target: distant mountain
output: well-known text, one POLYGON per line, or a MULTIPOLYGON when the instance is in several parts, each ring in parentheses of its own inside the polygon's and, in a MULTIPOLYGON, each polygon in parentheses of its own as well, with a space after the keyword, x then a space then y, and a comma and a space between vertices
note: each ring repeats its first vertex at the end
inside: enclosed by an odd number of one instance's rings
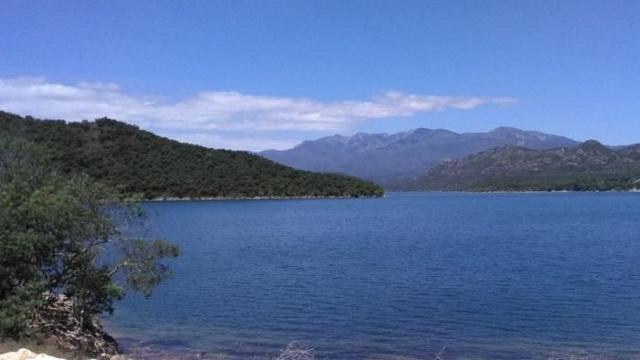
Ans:
POLYGON ((590 140, 572 148, 563 148, 548 150, 534 150, 512 146, 506 146, 486 151, 457 160, 445 161, 427 171, 426 174, 413 181, 409 187, 418 190, 460 190, 483 191, 517 191, 534 190, 538 191, 559 190, 592 191, 640 189, 640 145, 628 146, 616 151, 594 140, 590 140))
POLYGON ((313 173, 294 169, 246 152, 210 149, 200 146, 182 143, 155 135, 131 125, 109 119, 99 119, 92 122, 67 122, 59 120, 41 120, 0 112, 0 139, 21 139, 38 144, 44 147, 53 165, 65 173, 84 173, 127 194, 141 194, 146 198, 170 197, 301 197, 350 196, 382 196, 383 190, 372 183, 343 175, 313 173))
POLYGON ((393 134, 375 134, 359 133, 349 137, 337 135, 310 141, 306 141, 291 149, 282 151, 273 150, 263 151, 261 155, 274 161, 299 169, 346 174, 370 180, 382 185, 386 186, 419 176, 427 169, 444 160, 460 158, 477 152, 505 145, 514 145, 534 149, 546 149, 577 146, 578 142, 565 137, 507 127, 501 127, 487 133, 456 133, 448 130, 419 128, 414 130, 393 134))

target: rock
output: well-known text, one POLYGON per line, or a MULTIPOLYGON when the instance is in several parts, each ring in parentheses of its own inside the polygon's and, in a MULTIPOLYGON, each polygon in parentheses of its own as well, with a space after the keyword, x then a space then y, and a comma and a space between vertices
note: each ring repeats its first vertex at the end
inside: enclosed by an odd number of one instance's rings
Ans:
POLYGON ((0 360, 66 360, 43 354, 36 354, 29 350, 24 348, 14 352, 7 353, 3 354, 0 354, 0 360))
MULTIPOLYGON (((27 349, 23 348, 15 352, 11 352, 3 354, 0 354, 0 360, 64 360, 66 359, 59 358, 42 353, 41 354, 37 354, 27 349)), ((107 359, 112 360, 134 360, 123 355, 115 355, 107 359)), ((89 360, 98 360, 96 359, 86 359, 89 360)))
POLYGON ((123 355, 115 355, 111 357, 110 360, 132 360, 128 358, 123 355))
POLYGON ((115 339, 105 332, 98 318, 94 317, 82 326, 73 315, 73 309, 71 301, 61 295, 55 295, 52 299, 48 307, 37 316, 32 325, 43 341, 56 346, 66 351, 77 354, 85 354, 96 357, 100 360, 107 360, 120 353, 115 339))

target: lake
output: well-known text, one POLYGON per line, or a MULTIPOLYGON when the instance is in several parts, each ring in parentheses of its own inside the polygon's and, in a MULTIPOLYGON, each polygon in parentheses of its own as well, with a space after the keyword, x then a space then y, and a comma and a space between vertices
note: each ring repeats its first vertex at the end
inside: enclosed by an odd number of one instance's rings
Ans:
POLYGON ((441 350, 445 359, 545 359, 573 354, 602 354, 618 359, 640 358, 640 193, 543 193, 493 194, 453 193, 391 193, 381 199, 358 199, 156 202, 144 204, 152 233, 180 244, 183 254, 172 266, 176 275, 157 289, 149 301, 134 295, 117 304, 115 315, 106 320, 107 327, 130 352, 177 354, 202 351, 208 359, 270 359, 293 340, 313 347, 321 359, 433 359, 441 350))

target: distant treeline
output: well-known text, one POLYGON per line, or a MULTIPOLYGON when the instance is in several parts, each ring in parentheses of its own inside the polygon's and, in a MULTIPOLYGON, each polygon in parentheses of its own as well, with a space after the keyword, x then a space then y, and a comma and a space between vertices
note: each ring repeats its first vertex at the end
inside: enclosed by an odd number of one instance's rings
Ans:
POLYGON ((183 143, 158 136, 125 123, 105 118, 93 121, 67 122, 60 120, 41 120, 0 111, 0 138, 21 139, 34 143, 44 148, 51 163, 63 173, 84 173, 124 194, 140 194, 146 199, 161 198, 248 197, 350 197, 383 196, 383 190, 375 184, 347 176, 300 171, 271 161, 247 152, 209 149, 205 147, 183 143))

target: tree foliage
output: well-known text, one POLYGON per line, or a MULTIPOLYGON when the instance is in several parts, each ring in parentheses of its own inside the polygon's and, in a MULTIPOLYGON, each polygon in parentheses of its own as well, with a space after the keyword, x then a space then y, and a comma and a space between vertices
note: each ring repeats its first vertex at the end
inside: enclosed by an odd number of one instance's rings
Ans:
POLYGON ((67 123, 63 121, 41 120, 0 112, 0 136, 19 138, 40 144, 47 149, 51 162, 63 173, 84 172, 92 178, 110 186, 124 194, 141 194, 146 198, 179 197, 266 197, 381 196, 384 191, 373 183, 342 175, 313 173, 294 169, 246 152, 210 149, 200 146, 186 144, 160 137, 131 125, 105 118, 91 122, 67 123))
POLYGON ((171 274, 162 259, 178 256, 178 247, 165 241, 132 236, 133 232, 121 230, 124 221, 133 224, 140 222, 142 214, 134 204, 111 202, 117 199, 117 194, 83 175, 64 175, 48 166, 44 159, 45 150, 18 140, 0 140, 0 338, 18 338, 30 335, 30 323, 38 312, 59 295, 65 295, 73 303, 73 313, 81 327, 94 315, 113 311, 113 302, 121 298, 128 289, 149 295, 152 288, 171 274))

